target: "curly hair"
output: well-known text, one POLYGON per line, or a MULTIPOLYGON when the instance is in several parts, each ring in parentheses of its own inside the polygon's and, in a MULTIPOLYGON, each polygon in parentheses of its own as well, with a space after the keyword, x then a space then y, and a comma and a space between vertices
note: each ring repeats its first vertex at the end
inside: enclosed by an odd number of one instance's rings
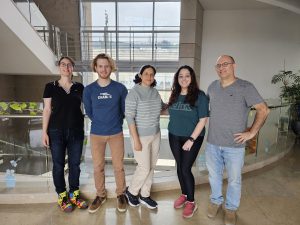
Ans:
POLYGON ((91 66, 93 72, 96 72, 95 68, 97 65, 97 60, 100 59, 104 59, 108 60, 109 63, 111 68, 111 72, 115 72, 117 69, 115 62, 109 55, 104 53, 102 53, 98 54, 92 61, 91 66))
POLYGON ((190 106, 194 107, 197 100, 200 89, 199 89, 194 70, 189 66, 187 65, 183 65, 185 66, 181 66, 177 71, 174 76, 173 82, 171 90, 171 94, 170 96, 168 105, 170 106, 176 102, 181 92, 181 87, 178 81, 178 78, 180 73, 182 69, 187 69, 189 72, 191 76, 191 82, 189 86, 188 87, 188 91, 184 102, 190 104, 190 106))

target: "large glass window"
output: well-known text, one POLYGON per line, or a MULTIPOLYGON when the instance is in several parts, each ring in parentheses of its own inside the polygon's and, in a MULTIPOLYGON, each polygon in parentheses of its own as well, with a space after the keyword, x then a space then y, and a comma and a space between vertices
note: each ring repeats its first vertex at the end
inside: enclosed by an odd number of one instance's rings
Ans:
POLYGON ((120 72, 118 73, 119 77, 119 82, 120 82, 125 85, 127 89, 131 89, 136 84, 132 81, 134 80, 135 73, 131 72, 120 72))
POLYGON ((153 16, 153 3, 151 2, 119 2, 118 5, 118 26, 152 26, 153 16))
MULTIPOLYGON (((164 26, 179 26, 180 24, 180 2, 155 2, 155 12, 154 25, 157 27, 164 26)), ((165 28, 161 27, 160 29, 164 29, 165 28)))
POLYGON ((116 37, 115 33, 104 31, 105 32, 94 33, 92 37, 93 57, 94 57, 100 53, 102 53, 104 52, 110 55, 114 58, 116 57, 116 37))
POLYGON ((118 59, 120 60, 124 60, 133 61, 133 33, 131 33, 127 32, 129 33, 119 33, 118 37, 118 59))
POLYGON ((155 60, 158 61, 162 60, 165 61, 178 61, 179 55, 179 33, 157 33, 154 35, 155 41, 155 60))
POLYGON ((152 61, 152 33, 134 33, 134 56, 134 60, 138 61, 139 60, 148 61, 152 61))
POLYGON ((124 1, 124 0, 97 0, 85 5, 87 13, 90 6, 91 14, 85 13, 85 27, 82 27, 82 38, 84 41, 82 44, 82 56, 84 60, 89 61, 98 54, 102 52, 107 53, 113 57, 119 67, 116 78, 123 83, 130 89, 133 83, 131 77, 137 72, 134 70, 142 64, 151 64, 158 68, 157 80, 159 81, 157 88, 164 93, 165 99, 168 99, 168 91, 172 81, 173 73, 176 69, 179 56, 179 36, 180 14, 180 1, 148 0, 139 1, 135 0, 124 1), (159 73, 165 71, 170 73, 159 73))
POLYGON ((92 3, 92 8, 91 6, 92 12, 92 26, 106 26, 115 27, 116 25, 116 24, 115 3, 111 2, 107 2, 103 3, 95 2, 97 3, 92 3))
POLYGON ((180 13, 180 1, 136 1, 132 0, 127 2, 122 0, 109 1, 109 0, 104 1, 98 0, 91 3, 91 17, 85 20, 90 20, 92 27, 88 28, 91 32, 90 36, 84 40, 92 43, 86 43, 83 49, 89 52, 87 53, 83 52, 83 56, 93 57, 96 53, 103 52, 110 54, 117 61, 129 61, 132 66, 142 61, 155 62, 159 61, 174 62, 178 61, 179 53, 179 35, 180 13))
POLYGON ((90 28, 88 27, 85 29, 90 30, 90 40, 91 44, 88 47, 92 48, 91 53, 88 54, 93 57, 102 52, 108 53, 115 59, 117 54, 116 51, 116 32, 115 34, 116 26, 116 11, 114 2, 103 2, 105 3, 97 2, 93 2, 91 6, 91 10, 92 12, 91 16, 92 22, 92 27, 90 28))

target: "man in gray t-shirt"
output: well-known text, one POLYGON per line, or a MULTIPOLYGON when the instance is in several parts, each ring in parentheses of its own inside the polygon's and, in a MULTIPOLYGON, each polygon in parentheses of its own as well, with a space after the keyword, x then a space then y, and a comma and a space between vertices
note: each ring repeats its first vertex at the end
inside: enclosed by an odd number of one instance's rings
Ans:
POLYGON ((208 209, 208 217, 213 218, 216 216, 224 200, 222 193, 222 184, 224 165, 228 175, 228 186, 226 195, 225 210, 225 224, 236 224, 236 211, 239 207, 241 194, 241 172, 244 162, 245 142, 255 136, 266 120, 269 110, 264 101, 255 88, 250 82, 237 78, 234 73, 236 65, 233 57, 227 55, 223 55, 218 58, 215 68, 220 79, 213 82, 208 88, 207 94, 209 98, 210 108, 210 114, 208 134, 206 149, 206 162, 209 173, 209 179, 211 190, 210 203, 208 209), (251 107, 256 108, 256 115, 251 127, 247 131, 247 118, 251 107))

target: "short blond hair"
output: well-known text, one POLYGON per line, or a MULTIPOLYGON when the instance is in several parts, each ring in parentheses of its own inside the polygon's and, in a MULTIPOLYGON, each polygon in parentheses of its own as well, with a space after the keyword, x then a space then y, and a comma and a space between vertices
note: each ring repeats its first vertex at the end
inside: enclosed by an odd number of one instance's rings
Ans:
POLYGON ((117 69, 115 62, 109 55, 104 53, 101 53, 97 55, 93 60, 91 64, 92 70, 94 72, 96 72, 95 68, 97 64, 97 60, 100 59, 107 59, 111 67, 112 72, 115 72, 117 69))

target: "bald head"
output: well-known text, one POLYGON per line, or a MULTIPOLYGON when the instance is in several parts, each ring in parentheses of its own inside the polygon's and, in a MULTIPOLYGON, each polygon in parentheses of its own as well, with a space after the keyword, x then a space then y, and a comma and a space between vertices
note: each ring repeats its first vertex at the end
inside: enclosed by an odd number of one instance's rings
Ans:
POLYGON ((235 80, 235 67, 236 67, 234 58, 232 56, 226 55, 221 55, 220 57, 219 55, 217 62, 215 66, 216 71, 222 81, 226 81, 230 83, 235 80))
POLYGON ((219 62, 222 58, 223 59, 231 63, 234 63, 235 65, 235 61, 233 57, 229 55, 222 55, 218 57, 217 62, 218 64, 218 60, 219 62))

